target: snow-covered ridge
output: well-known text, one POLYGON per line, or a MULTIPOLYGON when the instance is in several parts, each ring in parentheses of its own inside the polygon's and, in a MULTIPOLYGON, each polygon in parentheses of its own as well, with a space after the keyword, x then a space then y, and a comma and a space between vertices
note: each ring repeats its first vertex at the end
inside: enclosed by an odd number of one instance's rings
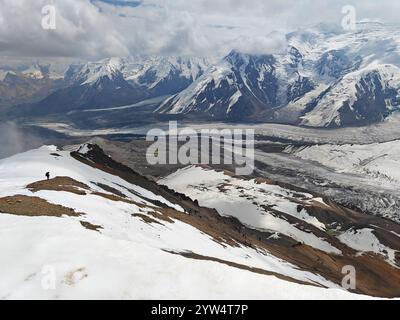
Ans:
POLYGON ((4 81, 7 74, 14 75, 28 79, 33 80, 41 80, 45 79, 58 80, 62 80, 64 77, 64 73, 67 68, 67 66, 63 64, 39 63, 38 62, 28 65, 23 64, 19 66, 11 66, 7 67, 3 66, 0 70, 0 81, 4 81))
MULTIPOLYGON (((259 184, 252 180, 248 181, 232 178, 221 172, 206 170, 200 167, 190 167, 181 170, 160 181, 180 192, 186 192, 190 197, 199 200, 200 205, 216 208, 221 214, 235 217, 245 224, 253 228, 270 231, 278 235, 281 234, 294 238, 295 240, 329 253, 341 254, 340 250, 329 243, 311 233, 305 232, 296 228, 283 218, 279 218, 273 213, 268 214, 260 204, 264 206, 270 206, 274 209, 293 216, 306 222, 320 229, 325 230, 326 226, 316 218, 308 214, 306 209, 297 210, 298 203, 289 199, 295 196, 288 191, 280 186, 264 184, 259 184), (224 191, 220 192, 221 186, 224 191)), ((302 194, 305 201, 310 203, 316 200, 311 194, 302 194)))
POLYGON ((69 81, 80 84, 91 84, 103 77, 107 77, 111 79, 117 75, 121 75, 126 81, 129 81, 136 85, 145 87, 148 89, 153 89, 162 82, 177 74, 178 76, 194 82, 208 67, 209 63, 205 58, 164 57, 148 56, 134 56, 132 57, 114 57, 105 59, 95 62, 89 62, 83 65, 79 65, 71 66, 66 75, 69 81))
POLYGON ((313 28, 292 33, 287 36, 288 48, 285 52, 273 55, 268 58, 264 55, 250 55, 233 51, 218 64, 211 68, 191 86, 165 102, 159 111, 166 113, 198 113, 222 120, 227 119, 240 121, 250 119, 286 122, 315 127, 336 127, 369 124, 382 121, 399 108, 400 50, 400 29, 389 26, 364 23, 354 32, 343 33, 338 30, 329 30, 325 28, 313 28))
MULTIPOLYGON (((201 120, 273 122, 325 128, 367 125, 381 122, 400 110, 400 48, 400 32, 398 27, 381 24, 362 22, 353 33, 321 26, 296 31, 287 35, 287 49, 275 54, 246 54, 234 50, 218 61, 213 58, 166 56, 146 56, 114 57, 92 62, 71 64, 63 76, 64 86, 72 91, 63 90, 49 100, 42 100, 45 110, 59 101, 65 100, 63 96, 81 97, 86 88, 80 86, 89 86, 88 97, 68 104, 72 108, 99 108, 116 107, 136 103, 152 97, 167 97, 155 112, 170 114, 193 115, 201 120)), ((55 64, 34 64, 15 70, 17 74, 31 80, 60 79, 60 68, 55 64)), ((6 79, 8 68, 0 72, 0 79, 6 79)))
MULTIPOLYGON (((368 120, 368 114, 356 111, 355 105, 359 99, 370 99, 374 104, 371 109, 375 108, 378 109, 381 98, 388 113, 399 108, 398 101, 398 92, 400 88, 400 70, 397 66, 385 64, 381 65, 374 63, 365 68, 347 74, 337 83, 332 86, 328 92, 319 99, 314 109, 301 117, 303 125, 322 127, 333 126, 342 126, 342 113, 346 106, 354 110, 356 120, 363 121, 368 120)), ((383 120, 385 116, 384 112, 378 120, 383 120)), ((368 102, 361 102, 365 108, 368 102)), ((370 118, 372 118, 374 110, 371 110, 370 118)))
MULTIPOLYGON (((74 159, 65 151, 60 151, 54 146, 46 146, 39 149, 20 154, 8 159, 0 161, 0 167, 2 171, 0 186, 0 196, 7 196, 15 194, 29 195, 31 193, 25 188, 29 184, 43 179, 46 172, 49 172, 51 176, 68 177, 89 186, 93 192, 104 192, 104 189, 98 186, 100 184, 110 185, 121 193, 139 203, 140 204, 151 205, 146 199, 150 199, 163 202, 172 208, 176 208, 183 211, 180 207, 138 186, 133 186, 122 179, 93 168, 84 165, 74 159)), ((90 150, 89 145, 83 145, 79 149, 82 154, 87 154, 90 150)))
MULTIPOLYGON (((127 299, 166 298, 170 299, 235 298, 275 299, 288 298, 331 298, 357 299, 367 297, 350 294, 317 274, 300 270, 295 266, 263 250, 240 245, 236 246, 222 245, 193 226, 178 219, 166 220, 160 218, 164 209, 155 203, 162 202, 172 210, 178 206, 161 196, 96 167, 89 157, 87 164, 72 157, 70 153, 53 147, 43 147, 0 161, 0 206, 13 206, 11 199, 16 195, 27 197, 23 201, 32 197, 43 199, 51 205, 61 205, 81 214, 61 217, 40 215, 40 211, 33 216, 25 216, 23 210, 16 214, 0 213, 1 254, 0 259, 0 297, 4 299, 26 298, 45 299, 81 299, 96 298, 127 299), (25 187, 29 184, 42 180, 45 172, 50 172, 51 178, 67 177, 86 187, 76 191, 44 188, 35 191, 25 187), (54 274, 54 288, 50 291, 43 285, 43 270, 51 270, 54 274), (197 254, 203 260, 186 258, 169 252, 183 252, 197 254), (253 272, 252 267, 281 276, 275 276, 253 272), (318 284, 329 289, 314 286, 318 284)), ((83 157, 90 155, 93 150, 92 145, 81 146, 79 155, 83 157)), ((188 214, 173 210, 177 216, 188 214)), ((13 204, 23 206, 23 202, 13 204)))
POLYGON ((230 117, 237 112, 237 106, 242 104, 249 100, 257 101, 261 104, 275 104, 276 92, 270 93, 269 90, 275 90, 273 82, 273 77, 275 77, 275 60, 269 55, 253 55, 245 54, 235 51, 233 51, 217 64, 211 67, 189 87, 181 92, 171 99, 166 100, 157 111, 170 114, 195 112, 198 113, 206 113, 219 118, 230 117))
MULTIPOLYGON (((221 84, 221 80, 228 79, 228 84, 234 85, 235 81, 235 76, 231 70, 231 66, 228 62, 224 61, 217 65, 212 67, 208 70, 207 74, 202 75, 197 81, 192 84, 185 90, 178 94, 174 98, 168 99, 160 106, 159 110, 162 110, 172 104, 172 109, 168 110, 168 113, 174 114, 175 113, 189 113, 197 107, 197 102, 202 98, 198 96, 209 86, 218 88, 221 84)), ((224 96, 222 99, 231 99, 233 98, 224 96)), ((209 106, 213 108, 213 105, 209 106)))
POLYGON ((120 75, 120 71, 123 65, 123 61, 121 58, 113 57, 114 58, 107 59, 97 62, 93 62, 80 66, 72 66, 67 70, 66 74, 67 78, 71 83, 82 84, 92 84, 104 77, 106 77, 112 80, 119 75, 120 75))
POLYGON ((206 59, 193 57, 189 58, 181 57, 159 57, 151 56, 147 58, 139 58, 140 67, 136 70, 134 72, 128 68, 124 72, 127 80, 130 80, 140 85, 144 85, 151 89, 156 87, 161 82, 166 80, 174 74, 178 74, 179 76, 191 81, 194 81, 205 72, 211 63, 206 59))
MULTIPOLYGON (((217 209, 220 214, 237 218, 243 223, 249 227, 273 233, 275 237, 286 236, 314 248, 331 254, 342 255, 345 250, 338 244, 337 240, 356 250, 363 252, 372 252, 382 255, 386 261, 394 266, 400 267, 399 258, 400 254, 399 239, 394 239, 393 248, 387 247, 374 235, 380 227, 372 225, 369 232, 372 245, 366 244, 361 250, 359 238, 351 235, 355 232, 348 225, 342 227, 337 219, 343 219, 342 215, 336 216, 335 205, 317 196, 310 194, 285 188, 270 182, 262 182, 255 180, 248 180, 233 177, 224 173, 200 167, 193 166, 179 170, 163 179, 160 182, 179 192, 184 192, 192 198, 198 200, 201 205, 217 209), (331 211, 332 217, 326 221, 326 214, 319 215, 316 207, 326 211, 331 211), (335 235, 335 241, 321 234, 319 230, 335 235), (295 221, 302 221, 306 225, 301 225, 295 221), (289 216, 294 218, 294 222, 290 220, 289 216)), ((368 221, 369 217, 360 218, 358 223, 362 224, 361 219, 368 221)), ((355 213, 349 213, 349 218, 355 213)), ((398 225, 394 224, 394 228, 398 228, 398 225)))

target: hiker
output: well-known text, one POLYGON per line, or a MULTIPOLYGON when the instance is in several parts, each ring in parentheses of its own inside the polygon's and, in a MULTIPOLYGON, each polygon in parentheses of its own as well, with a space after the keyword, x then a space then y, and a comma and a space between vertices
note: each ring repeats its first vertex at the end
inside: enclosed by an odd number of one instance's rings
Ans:
POLYGON ((47 171, 45 175, 47 179, 48 181, 50 178, 50 173, 48 172, 47 171))

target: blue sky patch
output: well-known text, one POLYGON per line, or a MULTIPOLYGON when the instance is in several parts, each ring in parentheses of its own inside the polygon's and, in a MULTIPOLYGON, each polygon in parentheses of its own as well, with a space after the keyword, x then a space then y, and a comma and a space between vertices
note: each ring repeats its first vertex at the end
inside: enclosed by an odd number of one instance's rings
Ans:
POLYGON ((112 5, 122 7, 137 7, 141 5, 141 1, 139 0, 92 0, 92 2, 101 2, 112 5))

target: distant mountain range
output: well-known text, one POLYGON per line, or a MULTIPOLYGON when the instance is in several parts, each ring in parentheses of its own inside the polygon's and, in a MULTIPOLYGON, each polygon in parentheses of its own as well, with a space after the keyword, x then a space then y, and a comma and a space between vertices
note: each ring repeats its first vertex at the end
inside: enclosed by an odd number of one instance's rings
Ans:
POLYGON ((15 70, 7 68, 0 69, 0 108, 12 106, 23 103, 30 103, 44 99, 50 94, 63 86, 63 76, 58 76, 51 71, 49 66, 43 66, 38 63, 21 70, 15 69, 15 70))
POLYGON ((135 103, 150 98, 177 93, 183 90, 205 72, 209 65, 207 60, 200 58, 164 57, 138 57, 120 58, 114 57, 96 62, 70 65, 66 70, 62 78, 63 86, 40 101, 13 108, 12 112, 23 116, 66 113, 76 110, 115 107, 135 103))
POLYGON ((316 127, 335 127, 364 125, 382 121, 400 108, 400 70, 400 28, 375 23, 359 23, 356 31, 346 33, 319 27, 287 34, 287 48, 278 54, 249 54, 234 50, 221 60, 201 58, 169 57, 143 57, 111 58, 89 63, 70 65, 62 75, 52 72, 51 66, 35 65, 19 72, 0 70, 0 106, 12 106, 11 115, 26 117, 68 113, 75 110, 107 108, 129 105, 155 97, 168 96, 154 112, 170 116, 183 116, 200 119, 244 122, 249 121, 274 122, 316 127))
POLYGON ((173 114, 178 113, 189 114, 193 113, 206 114, 210 117, 221 120, 256 120, 289 123, 317 127, 335 127, 367 124, 383 120, 399 107, 400 71, 399 43, 400 35, 399 30, 377 24, 359 25, 359 31, 353 33, 323 32, 317 29, 292 33, 287 36, 288 47, 285 52, 273 55, 263 55, 245 54, 233 51, 218 64, 212 67, 188 88, 163 103, 159 111, 173 114))

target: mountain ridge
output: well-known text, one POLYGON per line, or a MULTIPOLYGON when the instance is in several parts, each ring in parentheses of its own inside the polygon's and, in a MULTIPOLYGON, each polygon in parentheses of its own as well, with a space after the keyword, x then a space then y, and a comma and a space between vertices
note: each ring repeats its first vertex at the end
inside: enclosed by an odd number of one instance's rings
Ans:
MULTIPOLYGON (((286 34, 287 47, 279 52, 271 54, 252 54, 233 50, 222 59, 172 56, 168 57, 146 56, 114 57, 94 62, 69 65, 58 88, 52 88, 45 98, 32 104, 28 100, 22 108, 14 107, 10 114, 25 117, 52 114, 63 115, 84 109, 98 109, 128 105, 156 97, 171 95, 154 110, 154 117, 188 117, 192 120, 247 122, 271 122, 313 127, 329 128, 367 125, 383 121, 391 114, 400 110, 400 31, 396 27, 379 24, 364 23, 359 25, 359 29, 351 32, 345 32, 337 30, 330 31, 327 27, 311 28, 286 34), (383 53, 382 46, 388 48, 383 53)), ((25 81, 41 81, 52 78, 47 75, 52 68, 36 64, 18 74, 25 81)), ((13 76, 10 72, 4 71, 0 87, 13 76)), ((105 115, 101 121, 108 122, 105 115)))
MULTIPOLYGON (((109 157, 96 145, 84 144, 69 151, 48 146, 1 160, 0 170, 3 177, 11 177, 1 181, 0 208, 1 228, 6 241, 2 242, 2 258, 18 255, 18 267, 7 273, 8 281, 0 289, 1 296, 16 297, 23 296, 92 298, 103 296, 140 298, 169 297, 188 297, 197 298, 212 294, 216 297, 255 297, 263 294, 267 297, 293 297, 297 291, 304 297, 337 297, 366 299, 366 295, 392 297, 399 295, 394 279, 399 276, 392 255, 396 236, 390 229, 399 227, 387 221, 385 230, 379 228, 383 220, 340 207, 326 199, 286 186, 279 186, 266 179, 251 180, 237 177, 225 171, 218 171, 205 167, 186 167, 163 179, 161 184, 150 180, 109 157), (276 202, 275 208, 266 205, 259 208, 282 222, 273 228, 260 228, 248 223, 244 224, 241 217, 227 207, 214 209, 197 197, 198 180, 210 186, 209 192, 218 192, 221 203, 234 191, 257 192, 259 196, 276 202), (49 258, 57 272, 56 291, 42 289, 36 275, 27 279, 25 273, 35 274, 49 258), (355 263, 358 271, 357 293, 361 296, 340 289, 342 264, 355 263), (359 235, 353 231, 356 219, 363 228, 372 227, 375 235, 361 234, 378 245, 376 255, 356 246, 359 235), (338 235, 325 230, 333 221, 340 221, 342 237, 339 241, 338 235), (175 189, 188 181, 187 174, 197 182, 182 193, 162 184, 171 185, 175 189), (21 235, 21 229, 32 234, 27 248, 25 241, 16 241, 21 235), (114 274, 114 290, 110 292, 109 281, 104 281, 110 273, 114 274), (51 180, 41 180, 41 174, 50 169, 51 180), (47 250, 29 250, 32 244, 47 250), (373 282, 384 281, 384 286, 374 287, 373 282), (239 283, 230 287, 231 279, 238 279, 239 283), (151 282, 143 274, 153 274, 151 282), (225 189, 221 188, 220 181, 226 181, 225 189), (22 288, 18 285, 22 279, 26 279, 22 288)), ((252 206, 249 218, 258 218, 252 206)))

